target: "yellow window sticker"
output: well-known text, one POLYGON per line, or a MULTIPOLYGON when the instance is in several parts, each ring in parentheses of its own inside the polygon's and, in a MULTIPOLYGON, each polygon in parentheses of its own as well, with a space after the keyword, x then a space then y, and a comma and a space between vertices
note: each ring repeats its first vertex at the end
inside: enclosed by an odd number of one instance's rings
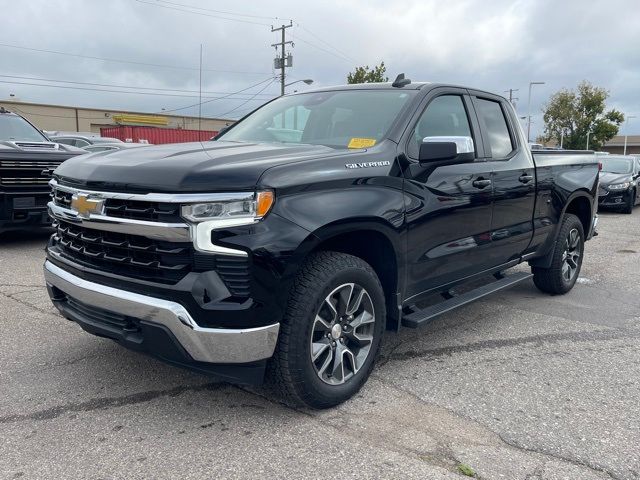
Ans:
POLYGON ((348 145, 348 148, 353 149, 357 149, 371 147, 375 145, 376 141, 376 139, 368 138, 351 138, 351 139, 348 145))

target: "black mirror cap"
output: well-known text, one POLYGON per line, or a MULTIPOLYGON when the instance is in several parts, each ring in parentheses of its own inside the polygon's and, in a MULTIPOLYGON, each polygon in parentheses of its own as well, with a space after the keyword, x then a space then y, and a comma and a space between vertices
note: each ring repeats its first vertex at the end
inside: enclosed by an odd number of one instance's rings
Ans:
POLYGON ((419 160, 421 164, 430 164, 436 162, 444 162, 449 164, 474 162, 475 156, 473 152, 457 154, 457 144, 454 142, 424 142, 420 145, 419 156, 419 160))

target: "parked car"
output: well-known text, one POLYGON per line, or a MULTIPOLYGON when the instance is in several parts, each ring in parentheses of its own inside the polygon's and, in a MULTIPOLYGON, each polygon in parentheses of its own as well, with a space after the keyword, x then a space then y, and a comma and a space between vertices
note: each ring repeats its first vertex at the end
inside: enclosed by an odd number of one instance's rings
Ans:
POLYGON ((598 198, 599 206, 619 209, 624 213, 631 214, 635 205, 640 204, 640 189, 638 185, 640 177, 640 162, 632 156, 610 155, 598 156, 602 166, 598 198))
POLYGON ((55 135, 48 137, 53 141, 62 144, 71 145, 80 148, 84 148, 90 145, 109 144, 114 144, 125 143, 116 138, 74 134, 65 134, 63 135, 55 135))
POLYGON ((20 115, 8 111, 0 106, 0 233, 11 230, 51 226, 51 220, 47 213, 47 206, 50 190, 48 185, 51 171, 68 158, 79 155, 86 152, 76 148, 51 142, 40 130, 20 115))
POLYGON ((117 143, 97 143, 92 145, 88 145, 82 148, 86 151, 91 152, 99 152, 119 150, 140 147, 150 145, 147 143, 131 143, 119 142, 117 143))
POLYGON ((584 242, 595 234, 599 163, 595 154, 543 151, 532 154, 511 104, 503 96, 444 84, 414 83, 399 77, 394 83, 341 86, 279 97, 256 110, 211 142, 152 146, 89 156, 64 164, 55 171, 50 211, 60 224, 48 247, 44 271, 50 298, 62 314, 89 332, 168 361, 230 382, 261 383, 266 376, 288 402, 322 409, 344 402, 358 391, 372 372, 385 328, 417 328, 442 313, 529 278, 544 292, 563 295, 576 284, 584 254, 584 242), (483 280, 482 285, 457 296, 451 288, 483 280), (505 270, 527 261, 533 270, 505 275, 505 270))

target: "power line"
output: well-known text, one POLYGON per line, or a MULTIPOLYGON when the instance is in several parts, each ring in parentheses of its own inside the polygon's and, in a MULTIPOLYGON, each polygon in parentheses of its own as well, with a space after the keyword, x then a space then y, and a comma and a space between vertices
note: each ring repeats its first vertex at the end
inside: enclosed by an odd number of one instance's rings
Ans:
POLYGON ((303 25, 298 23, 296 26, 304 30, 315 38, 322 43, 336 52, 341 56, 350 61, 355 63, 356 61, 351 57, 340 50, 319 36, 314 33, 303 25))
POLYGON ((274 78, 270 76, 269 78, 245 88, 224 96, 218 97, 205 101, 193 104, 178 108, 165 110, 157 113, 165 113, 178 111, 187 109, 195 107, 201 104, 205 104, 210 103, 217 100, 228 98, 233 95, 235 95, 251 89, 270 81, 273 82, 274 78))
MULTIPOLYGON (((28 76, 6 75, 0 75, 0 78, 13 78, 23 80, 31 80, 45 82, 63 83, 67 84, 80 85, 121 88, 130 89, 156 91, 174 92, 193 93, 199 93, 199 90, 171 89, 167 88, 145 87, 127 85, 98 83, 84 82, 64 80, 50 79, 28 76)), ((205 94, 222 95, 232 93, 234 92, 201 91, 205 94)))
POLYGON ((220 117, 225 116, 235 111, 241 107, 245 105, 250 101, 257 95, 261 93, 274 83, 277 79, 274 79, 264 87, 251 98, 245 101, 239 105, 232 109, 226 112, 219 114, 216 115, 216 117, 220 117))
POLYGON ((344 61, 352 63, 353 61, 337 53, 319 46, 309 41, 302 38, 298 35, 295 37, 296 41, 300 41, 311 46, 312 47, 329 54, 344 61))
MULTIPOLYGON (((184 70, 199 70, 199 67, 179 66, 163 64, 158 64, 118 59, 103 57, 93 56, 71 53, 52 50, 42 49, 4 43, 0 43, 0 47, 12 48, 21 50, 52 54, 80 58, 127 64, 164 68, 184 70)), ((267 72, 234 71, 230 70, 204 69, 204 71, 223 73, 254 75, 260 75, 269 74, 267 72)))
POLYGON ((144 0, 133 0, 139 3, 161 8, 184 12, 208 17, 237 22, 256 25, 269 26, 268 23, 252 21, 226 17, 190 10, 169 5, 165 5, 161 3, 155 3, 150 1, 144 0))
POLYGON ((203 11, 224 14, 229 15, 245 17, 250 18, 255 18, 271 20, 277 20, 279 17, 262 16, 258 15, 245 14, 234 12, 217 10, 206 8, 185 4, 171 2, 164 0, 155 0, 159 3, 162 3, 182 7, 203 11))
MULTIPOLYGON (((124 94, 144 95, 153 96, 170 97, 193 98, 199 98, 198 95, 172 94, 129 90, 119 90, 96 88, 61 85, 53 85, 30 82, 6 81, 0 80, 0 84, 5 84, 22 85, 53 88, 74 90, 93 91, 124 94)), ((236 92, 219 97, 206 97, 208 102, 223 98, 227 98, 236 94, 236 92)))

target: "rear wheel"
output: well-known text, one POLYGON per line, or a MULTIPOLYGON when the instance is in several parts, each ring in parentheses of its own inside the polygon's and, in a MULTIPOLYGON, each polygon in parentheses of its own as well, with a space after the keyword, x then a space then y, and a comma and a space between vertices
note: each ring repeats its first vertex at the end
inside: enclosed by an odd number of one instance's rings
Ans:
POLYGON ((278 345, 269 366, 269 379, 287 403, 315 408, 327 408, 341 403, 353 396, 364 384, 372 371, 380 346, 386 319, 384 295, 378 277, 370 266, 360 258, 337 252, 320 252, 309 258, 296 278, 287 311, 281 323, 278 345))
POLYGON ((582 224, 576 215, 568 214, 564 216, 552 255, 552 261, 549 268, 533 267, 532 270, 534 283, 543 292, 554 294, 565 294, 573 288, 580 272, 584 250, 584 233, 582 224))

